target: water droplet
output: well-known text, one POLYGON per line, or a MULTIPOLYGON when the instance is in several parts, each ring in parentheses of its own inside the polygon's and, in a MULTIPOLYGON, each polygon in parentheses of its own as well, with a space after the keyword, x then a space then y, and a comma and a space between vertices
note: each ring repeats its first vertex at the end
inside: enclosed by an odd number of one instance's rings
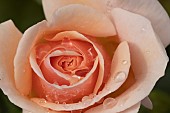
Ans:
POLYGON ((88 100, 89 98, 89 96, 85 96, 82 98, 82 102, 88 100))
POLYGON ((117 104, 117 102, 114 98, 108 97, 110 98, 106 98, 103 102, 103 107, 106 109, 111 108, 117 104))
POLYGON ((147 50, 146 53, 149 54, 150 54, 150 51, 147 50))
POLYGON ((123 65, 124 63, 124 65, 128 63, 128 61, 127 60, 123 60, 122 63, 123 65))
POLYGON ((45 96, 48 101, 52 102, 52 100, 49 95, 47 95, 45 96))
POLYGON ((121 104, 120 107, 123 107, 124 105, 125 104, 121 104))
POLYGON ((82 101, 82 102, 85 106, 90 104, 92 100, 93 99, 89 99, 82 101))
POLYGON ((118 72, 115 78, 116 83, 117 82, 121 82, 126 79, 126 75, 125 72, 118 72))
POLYGON ((43 104, 48 102, 44 99, 40 99, 39 103, 42 104, 43 104))
POLYGON ((23 72, 25 73, 26 71, 24 68, 23 72))
POLYGON ((61 45, 68 46, 73 46, 73 44, 70 39, 66 36, 64 37, 66 38, 63 38, 61 45))
POLYGON ((141 31, 146 31, 146 29, 144 28, 142 28, 141 31))
POLYGON ((55 101, 56 104, 59 104, 59 101, 55 101))
POLYGON ((65 103, 63 107, 66 109, 69 109, 70 105, 69 105, 65 103))

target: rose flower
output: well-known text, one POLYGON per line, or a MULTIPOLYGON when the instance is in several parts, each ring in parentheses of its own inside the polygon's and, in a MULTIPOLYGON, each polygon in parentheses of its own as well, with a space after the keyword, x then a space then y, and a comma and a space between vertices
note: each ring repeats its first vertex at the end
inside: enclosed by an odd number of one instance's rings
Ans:
POLYGON ((47 19, 27 29, 23 35, 16 28, 11 20, 0 24, 0 87, 7 96, 11 102, 23 109, 23 113, 119 113, 137 113, 141 104, 152 109, 152 104, 148 96, 158 79, 164 75, 165 70, 168 60, 165 48, 170 42, 170 21, 167 14, 158 1, 154 0, 68 0, 43 0, 44 11, 47 19))

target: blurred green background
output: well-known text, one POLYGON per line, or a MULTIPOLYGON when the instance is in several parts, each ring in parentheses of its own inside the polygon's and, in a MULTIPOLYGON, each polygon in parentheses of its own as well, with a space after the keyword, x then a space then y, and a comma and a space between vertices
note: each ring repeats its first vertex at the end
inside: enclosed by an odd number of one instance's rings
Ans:
MULTIPOLYGON (((29 27, 44 19, 45 19, 43 12, 42 6, 40 0, 0 0, 0 23, 1 23, 7 20, 12 19, 17 27, 23 32, 29 27)), ((150 95, 150 97, 152 101, 154 106, 153 110, 149 110, 143 107, 142 106, 139 113, 170 113, 170 63, 169 63, 166 70, 166 76, 165 76, 158 81, 154 89, 150 95)), ((1 90, 0 91, 0 113, 21 113, 21 109, 16 106, 10 102, 6 96, 5 96, 1 90)), ((167 11, 170 16, 170 0, 159 0, 163 6, 167 11)), ((169 45, 166 49, 169 57, 170 57, 170 47, 169 45)))

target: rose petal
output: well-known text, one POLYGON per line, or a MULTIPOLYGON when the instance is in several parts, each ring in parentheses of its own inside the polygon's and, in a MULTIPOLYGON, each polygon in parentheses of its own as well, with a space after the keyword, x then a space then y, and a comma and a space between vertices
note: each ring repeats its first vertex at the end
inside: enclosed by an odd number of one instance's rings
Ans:
POLYGON ((38 108, 36 104, 32 102, 28 102, 28 100, 20 95, 20 93, 16 90, 15 85, 14 76, 14 69, 13 62, 16 51, 18 44, 19 41, 22 36, 21 32, 16 28, 12 21, 8 21, 1 24, 0 25, 0 49, 1 47, 0 55, 1 53, 0 62, 0 80, 1 78, 0 84, 0 88, 2 88, 3 92, 7 95, 8 95, 9 100, 19 106, 25 108, 30 108, 34 110, 35 112, 35 109, 40 109, 41 110, 37 110, 42 112, 42 109, 38 107, 38 108), (21 101, 18 101, 19 100, 21 101))
MULTIPOLYGON (((159 78, 164 75, 164 73, 168 60, 165 50, 162 44, 156 36, 149 21, 145 18, 139 15, 120 9, 115 9, 112 11, 112 15, 114 19, 117 29, 120 40, 123 41, 125 40, 129 42, 130 46, 132 63, 132 69, 133 69, 136 80, 135 84, 131 87, 128 90, 118 97, 117 96, 118 101, 117 105, 113 108, 114 112, 119 112, 125 110, 125 109, 134 105, 146 97, 150 92, 159 78), (146 29, 143 31, 142 27, 146 29)), ((102 108, 99 109, 102 111, 102 108)))
POLYGON ((169 33, 170 25, 170 20, 168 15, 161 5, 157 0, 124 0, 105 0, 105 4, 107 5, 100 5, 103 6, 107 9, 105 10, 109 9, 108 10, 119 7, 121 8, 129 11, 143 16, 150 20, 151 24, 152 24, 153 28, 160 38, 165 47, 170 44, 170 31, 169 33))
MULTIPOLYGON (((46 110, 46 112, 43 113, 70 113, 70 112, 64 112, 64 111, 60 111, 58 112, 58 111, 46 110)), ((38 113, 38 112, 30 112, 30 111, 25 110, 23 108, 22 113, 38 113)), ((39 113, 40 113, 40 112, 39 113)), ((41 112, 42 113, 42 112, 41 112)))
POLYGON ((129 108, 124 111, 118 113, 138 113, 138 112, 140 108, 141 103, 140 102, 138 103, 133 106, 129 108))
POLYGON ((153 109, 153 105, 152 102, 148 96, 141 101, 143 106, 145 106, 147 108, 152 110, 153 109))
POLYGON ((32 76, 32 71, 29 62, 28 56, 30 52, 30 51, 34 45, 36 40, 36 35, 39 31, 41 28, 41 30, 47 28, 46 23, 46 21, 43 21, 39 23, 38 24, 31 27, 27 30, 25 32, 20 42, 19 43, 16 54, 14 61, 14 67, 15 73, 14 75, 16 87, 23 95, 27 95, 29 94, 31 90, 32 76))
POLYGON ((55 12, 53 15, 52 21, 50 21, 51 25, 57 30, 64 31, 72 30, 77 31, 81 33, 86 34, 92 36, 104 37, 108 36, 112 36, 116 35, 116 31, 114 27, 114 26, 109 18, 103 14, 87 6, 75 4, 73 5, 71 5, 63 7, 55 11, 55 12))
POLYGON ((160 37, 165 47, 170 43, 170 35, 169 31, 170 27, 170 21, 167 13, 166 12, 157 0, 117 0, 68 0, 53 0, 47 1, 49 0, 43 0, 43 5, 46 16, 46 17, 49 21, 52 16, 51 16, 55 10, 67 5, 72 4, 81 4, 90 6, 107 15, 110 15, 111 10, 114 8, 115 8, 119 7, 132 12, 139 14, 144 16, 150 20, 153 26, 153 27, 160 37))
POLYGON ((16 105, 22 108, 29 109, 37 113, 43 113, 45 110, 41 107, 24 97, 16 90, 14 82, 14 69, 13 62, 16 51, 17 46, 19 41, 22 36, 21 32, 16 28, 11 20, 0 24, 0 49, 1 47, 0 55, 1 53, 0 62, 0 80, 1 78, 0 84, 0 88, 2 88, 3 92, 7 95, 8 95, 9 100, 16 105))
POLYGON ((99 3, 99 0, 49 0, 51 1, 47 0, 42 0, 44 10, 45 14, 46 17, 48 21, 51 20, 53 13, 58 9, 64 6, 72 4, 81 4, 89 6, 94 7, 97 9, 102 11, 104 9, 101 9, 101 8, 98 3, 99 3))
POLYGON ((57 41, 63 39, 63 37, 67 38, 67 37, 71 39, 77 39, 81 40, 86 41, 92 44, 98 55, 99 59, 99 68, 100 66, 99 71, 98 79, 94 90, 94 93, 98 93, 97 92, 102 84, 104 76, 104 61, 103 57, 101 53, 98 49, 93 43, 93 42, 88 39, 83 35, 75 31, 64 31, 66 32, 61 32, 57 34, 54 38, 50 39, 47 40, 53 41, 57 41))
MULTIPOLYGON (((99 101, 104 97, 112 92, 113 92, 119 88, 125 81, 127 77, 127 75, 124 76, 126 77, 120 80, 122 81, 117 81, 116 79, 119 72, 125 72, 123 73, 128 74, 130 66, 130 57, 128 45, 126 42, 122 42, 118 47, 116 51, 115 52, 113 59, 113 62, 112 62, 115 69, 112 70, 112 72, 111 76, 101 92, 92 98, 90 99, 91 98, 87 96, 87 97, 86 101, 85 98, 82 102, 70 104, 58 104, 47 102, 43 103, 42 104, 41 99, 37 98, 32 98, 32 100, 41 106, 52 109, 58 111, 64 110, 68 111, 73 110, 83 109, 95 104, 95 103, 99 101), (122 61, 125 60, 128 62, 126 65, 122 64, 122 61)), ((102 108, 103 108, 101 104, 100 106, 102 108)))
POLYGON ((10 20, 5 22, 1 24, 0 25, 0 49, 1 47, 0 53, 1 57, 0 58, 0 89, 1 87, 6 95, 8 91, 5 91, 10 89, 10 88, 16 86, 14 85, 15 83, 13 75, 14 75, 14 69, 13 62, 16 51, 16 49, 18 45, 18 43, 22 35, 20 31, 15 27, 14 23, 10 20), (8 88, 5 87, 10 87, 8 88))
MULTIPOLYGON (((32 51, 29 58, 30 59, 30 63, 31 67, 38 76, 45 82, 49 85, 51 85, 58 89, 67 88, 73 87, 77 85, 81 84, 89 78, 92 73, 96 70, 98 63, 98 56, 94 62, 94 64, 92 68, 88 74, 87 72, 87 74, 84 80, 83 80, 77 84, 75 84, 71 86, 67 86, 63 85, 64 86, 59 86, 54 83, 52 84, 47 81, 46 80, 44 77, 42 72, 36 61, 36 56, 34 51, 32 51)), ((62 78, 67 80, 71 78, 68 77, 68 75, 66 75, 58 71, 53 68, 54 73, 60 77, 62 77, 62 78)), ((47 66, 48 67, 52 68, 50 65, 49 58, 48 56, 46 61, 45 59, 45 62, 47 66)), ((60 55, 62 54, 62 53, 63 52, 56 51, 51 54, 49 55, 52 56, 58 52, 57 54, 60 55)), ((67 51, 68 52, 64 53, 63 54, 68 54, 77 55, 77 54, 67 51)))

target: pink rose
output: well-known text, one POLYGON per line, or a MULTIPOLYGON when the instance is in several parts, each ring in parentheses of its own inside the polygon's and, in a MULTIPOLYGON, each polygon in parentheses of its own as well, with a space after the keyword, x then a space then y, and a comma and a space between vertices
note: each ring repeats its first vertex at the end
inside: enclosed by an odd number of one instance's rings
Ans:
POLYGON ((170 34, 168 30, 170 29, 170 21, 168 16, 158 1, 154 0, 83 0, 43 0, 44 11, 47 19, 31 27, 22 35, 16 28, 11 20, 0 24, 0 87, 12 102, 23 109, 23 113, 71 113, 75 112, 94 113, 137 113, 141 104, 152 109, 152 104, 148 96, 158 79, 163 76, 168 60, 165 48, 170 42, 170 34))

